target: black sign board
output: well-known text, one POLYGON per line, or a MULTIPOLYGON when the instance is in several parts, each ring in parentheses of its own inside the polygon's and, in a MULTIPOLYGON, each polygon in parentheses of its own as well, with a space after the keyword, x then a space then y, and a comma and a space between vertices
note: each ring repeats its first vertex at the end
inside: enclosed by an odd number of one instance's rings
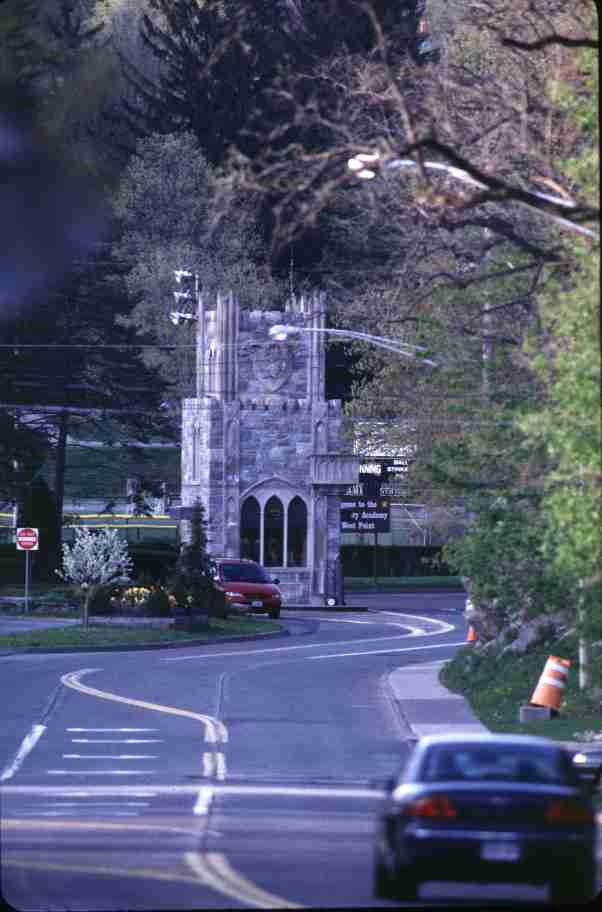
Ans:
POLYGON ((387 498, 352 497, 342 496, 340 506, 340 527, 342 532, 390 532, 390 517, 389 502, 387 498))
POLYGON ((368 457, 361 463, 358 480, 359 484, 348 489, 347 494, 368 497, 372 499, 389 496, 401 496, 406 483, 407 470, 412 458, 408 456, 378 456, 374 457, 368 457))

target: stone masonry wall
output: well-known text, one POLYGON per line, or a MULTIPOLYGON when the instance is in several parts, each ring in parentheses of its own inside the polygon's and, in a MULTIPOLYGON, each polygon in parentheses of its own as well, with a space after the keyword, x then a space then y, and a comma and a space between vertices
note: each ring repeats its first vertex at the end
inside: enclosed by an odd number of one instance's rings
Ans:
POLYGON ((316 296, 288 307, 286 311, 240 311, 233 302, 205 312, 201 322, 199 362, 202 380, 198 387, 206 393, 201 398, 185 400, 182 436, 182 506, 189 506, 200 496, 205 505, 211 525, 211 552, 236 557, 239 553, 241 496, 261 488, 260 501, 275 492, 286 502, 296 493, 302 494, 308 509, 307 567, 278 569, 285 590, 298 602, 322 591, 327 567, 338 556, 339 532, 338 499, 316 489, 312 477, 312 454, 339 452, 342 422, 340 401, 325 402, 325 372, 324 347, 320 327, 324 326, 322 297, 316 296), (292 336, 284 343, 269 336, 270 327, 278 324, 311 328, 311 332, 292 336))

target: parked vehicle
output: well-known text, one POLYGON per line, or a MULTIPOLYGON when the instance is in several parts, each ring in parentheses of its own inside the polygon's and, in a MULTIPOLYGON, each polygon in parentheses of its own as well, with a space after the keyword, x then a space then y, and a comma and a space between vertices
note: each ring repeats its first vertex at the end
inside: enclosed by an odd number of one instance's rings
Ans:
POLYGON ((259 612, 268 614, 272 618, 279 618, 282 605, 282 597, 278 586, 279 580, 270 578, 263 567, 251 560, 224 558, 214 558, 212 562, 212 573, 215 585, 224 592, 227 603, 245 613, 259 612))
POLYGON ((518 735, 458 735, 427 736, 418 742, 403 773, 389 784, 377 837, 374 878, 376 896, 408 900, 416 899, 421 884, 426 881, 521 883, 548 885, 552 902, 584 903, 594 896, 596 880, 595 846, 596 830, 591 788, 582 782, 569 750, 547 739, 518 735))

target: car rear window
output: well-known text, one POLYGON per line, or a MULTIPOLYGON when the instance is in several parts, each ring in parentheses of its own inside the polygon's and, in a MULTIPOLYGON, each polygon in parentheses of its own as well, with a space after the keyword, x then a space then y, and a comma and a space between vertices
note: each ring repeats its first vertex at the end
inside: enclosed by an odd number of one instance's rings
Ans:
POLYGON ((223 563, 220 568, 221 576, 224 581, 229 582, 245 582, 266 583, 270 581, 267 575, 260 566, 252 564, 223 563))
POLYGON ((492 780, 516 782, 530 782, 538 784, 556 784, 571 785, 575 784, 575 774, 569 761, 561 751, 521 746, 507 746, 499 744, 480 746, 434 746, 426 754, 419 778, 427 782, 450 781, 475 781, 492 780))

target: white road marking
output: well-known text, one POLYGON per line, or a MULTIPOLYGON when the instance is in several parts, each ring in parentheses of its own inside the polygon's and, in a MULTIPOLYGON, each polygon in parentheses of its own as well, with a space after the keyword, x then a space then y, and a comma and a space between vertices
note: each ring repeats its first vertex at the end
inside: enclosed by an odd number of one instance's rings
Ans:
POLYGON ((197 800, 194 807, 193 812, 194 815, 201 816, 207 815, 209 811, 213 795, 213 789, 208 786, 203 786, 199 789, 197 800))
POLYGON ((26 736, 18 750, 11 764, 6 767, 0 776, 0 782, 12 778, 22 764, 26 757, 33 749, 40 738, 47 728, 44 725, 34 724, 28 735, 26 736))
POLYGON ((163 738, 71 738, 71 743, 74 744, 160 744, 163 740, 163 738))
MULTIPOLYGON (((286 651, 314 649, 324 648, 326 644, 318 643, 294 646, 266 648, 251 650, 244 650, 232 652, 198 654, 165 658, 160 658, 160 662, 173 662, 191 660, 202 660, 219 657, 256 655, 286 651)), ((336 645, 360 645, 366 643, 388 641, 407 638, 418 635, 427 636, 441 635, 447 632, 453 631, 455 627, 439 620, 421 618, 417 620, 426 620, 440 627, 440 629, 423 633, 410 633, 403 635, 373 637, 340 642, 336 645)), ((405 628, 409 628, 408 624, 401 624, 405 628)), ((416 632, 422 628, 414 628, 416 632)))
POLYGON ((57 808, 76 807, 80 808, 95 807, 110 807, 114 806, 119 807, 148 807, 151 802, 125 801, 116 802, 106 801, 104 802, 47 802, 42 804, 42 806, 57 808))
MULTIPOLYGON (((401 623, 388 621, 382 622, 381 620, 380 624, 385 624, 389 626, 406 629, 410 631, 410 635, 416 636, 421 635, 428 635, 423 628, 413 626, 407 623, 401 623)), ((316 620, 333 623, 348 623, 374 626, 378 624, 378 621, 350 620, 339 618, 317 618, 316 620)))
POLYGON ((238 784, 202 785, 188 785, 154 784, 147 790, 139 785, 114 784, 90 785, 84 790, 64 785, 8 785, 0 787, 0 794, 5 795, 56 797, 68 798, 78 796, 102 797, 121 796, 125 799, 136 797, 179 796, 186 796, 190 795, 202 798, 202 803, 210 800, 212 794, 275 794, 317 797, 352 797, 381 798, 383 794, 380 790, 358 785, 274 785, 261 783, 253 784, 238 784))
MULTIPOLYGON (((63 818, 67 816, 79 816, 79 811, 24 811, 19 813, 21 817, 59 817, 63 818)), ((130 817, 135 817, 139 816, 139 813, 134 811, 113 811, 107 812, 107 816, 130 817)), ((96 812, 97 816, 100 812, 96 812)))
MULTIPOLYGON (((455 625, 450 624, 439 619, 430 618, 422 616, 413 615, 409 615, 401 613, 382 610, 378 613, 387 614, 398 617, 409 617, 415 620, 424 621, 430 624, 435 624, 441 628, 440 633, 450 632, 456 629, 455 625)), ((432 633, 425 635, 434 635, 432 633)))
POLYGON ((345 618, 332 618, 312 617, 312 620, 317 620, 323 622, 337 623, 356 624, 371 625, 373 626, 379 623, 378 621, 373 621, 361 620, 345 618))
POLYGON ((209 752, 205 752, 203 755, 203 775, 209 778, 213 776, 214 768, 214 757, 213 753, 209 752))
POLYGON ((113 760, 136 759, 157 759, 158 755, 131 754, 111 755, 100 754, 99 755, 62 754, 63 759, 109 759, 113 760))
POLYGON ((346 797, 361 798, 382 798, 384 793, 380 790, 366 787, 316 786, 285 786, 263 785, 227 785, 214 786, 213 790, 216 795, 269 795, 288 796, 327 797, 340 798, 346 797))
POLYGON ((48 770, 45 772, 49 775, 66 775, 70 776, 79 775, 153 775, 157 774, 158 770, 48 770))
POLYGON ((461 646, 465 646, 465 640, 457 643, 430 644, 413 647, 394 647, 386 649, 347 653, 341 653, 317 656, 308 656, 307 660, 314 660, 334 658, 349 657, 387 653, 412 652, 420 650, 461 646))
POLYGON ((159 730, 155 728, 68 728, 65 730, 72 732, 152 732, 159 730))
POLYGON ((223 753, 219 752, 216 755, 216 778, 219 780, 224 780, 226 777, 226 766, 225 757, 223 753))

